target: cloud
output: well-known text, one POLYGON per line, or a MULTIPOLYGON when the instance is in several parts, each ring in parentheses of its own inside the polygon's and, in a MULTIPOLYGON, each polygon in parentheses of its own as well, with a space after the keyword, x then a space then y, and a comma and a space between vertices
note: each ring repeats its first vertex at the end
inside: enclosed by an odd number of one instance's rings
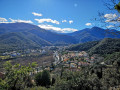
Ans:
POLYGON ((0 22, 1 23, 13 23, 11 22, 0 22))
POLYGON ((0 16, 0 22, 6 22, 8 20, 5 18, 1 18, 0 16))
POLYGON ((7 22, 9 21, 5 18, 1 18, 0 16, 0 23, 13 23, 11 22, 7 22))
POLYGON ((104 18, 108 19, 109 20, 114 19, 118 16, 115 14, 106 14, 105 13, 104 18))
POLYGON ((114 26, 113 25, 109 25, 109 26, 106 27, 108 28, 113 28, 114 26))
POLYGON ((105 22, 111 22, 111 20, 107 19, 109 20, 105 20, 105 22))
POLYGON ((8 22, 8 20, 4 18, 1 18, 0 16, 0 23, 17 23, 15 22, 24 23, 34 23, 30 20, 19 20, 21 19, 16 20, 11 18, 9 18, 10 22, 8 22))
POLYGON ((73 22, 73 20, 70 20, 69 23, 72 24, 73 22))
POLYGON ((65 33, 65 31, 70 32, 74 32, 79 30, 72 28, 64 28, 62 29, 65 33))
POLYGON ((84 25, 88 26, 92 26, 92 23, 87 23, 84 25))
POLYGON ((19 19, 17 20, 9 18, 13 24, 14 23, 18 22, 21 23, 34 23, 30 20, 21 20, 19 19))
POLYGON ((39 22, 38 23, 50 22, 56 24, 60 24, 59 21, 50 19, 33 19, 39 22))
POLYGON ((41 24, 43 25, 38 25, 39 27, 47 30, 51 30, 62 33, 66 33, 70 32, 79 31, 77 29, 69 28, 64 28, 54 27, 53 25, 41 24))
POLYGON ((116 20, 108 20, 110 19, 104 21, 107 23, 109 22, 115 24, 120 21, 116 20))
POLYGON ((67 20, 62 20, 62 23, 67 22, 67 20))
POLYGON ((111 23, 115 24, 119 22, 119 17, 115 14, 106 14, 105 13, 104 18, 106 18, 105 22, 107 23, 111 23))
POLYGON ((42 16, 42 14, 41 13, 37 13, 33 12, 31 13, 35 16, 42 16))

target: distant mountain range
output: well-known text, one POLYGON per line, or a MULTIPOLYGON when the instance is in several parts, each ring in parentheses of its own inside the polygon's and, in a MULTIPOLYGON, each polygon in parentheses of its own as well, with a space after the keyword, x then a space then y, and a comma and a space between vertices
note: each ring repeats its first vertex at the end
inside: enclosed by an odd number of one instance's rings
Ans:
POLYGON ((120 38, 120 31, 114 30, 115 29, 108 30, 110 29, 103 29, 98 27, 94 27, 92 28, 88 28, 78 31, 68 34, 68 35, 72 36, 77 39, 78 42, 81 43, 90 41, 94 41, 101 40, 105 38, 120 38))
POLYGON ((8 49, 12 50, 13 49, 14 51, 15 47, 17 49, 34 48, 37 48, 42 46, 59 45, 65 45, 78 43, 77 42, 75 38, 71 36, 58 34, 53 32, 51 32, 47 30, 42 29, 39 27, 35 25, 24 23, 10 23, 8 24, 0 24, 0 50, 8 49))
POLYGON ((85 42, 92 41, 100 40, 104 38, 120 38, 120 31, 115 30, 111 30, 103 29, 98 27, 94 27, 90 29, 88 28, 75 32, 67 34, 60 34, 43 29, 35 25, 24 23, 12 23, 6 24, 4 23, 0 24, 0 50, 14 50, 15 48, 18 49, 34 48, 38 48, 42 46, 59 45, 65 45, 81 43, 85 42))

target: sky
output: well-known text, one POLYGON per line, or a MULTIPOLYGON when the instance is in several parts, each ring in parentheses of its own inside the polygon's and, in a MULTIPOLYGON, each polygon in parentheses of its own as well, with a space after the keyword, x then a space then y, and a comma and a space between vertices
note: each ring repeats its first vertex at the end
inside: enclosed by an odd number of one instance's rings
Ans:
MULTIPOLYGON (((59 32, 66 33, 77 31, 86 28, 90 28, 94 26, 99 26, 98 23, 99 22, 94 21, 94 18, 98 18, 98 12, 105 12, 106 14, 106 19, 109 20, 111 19, 107 16, 115 18, 115 14, 111 14, 106 8, 103 3, 102 0, 0 0, 0 23, 12 23, 21 22, 30 23, 36 25, 37 25, 42 28, 59 32)), ((112 24, 111 26, 108 27, 112 27, 112 24)))

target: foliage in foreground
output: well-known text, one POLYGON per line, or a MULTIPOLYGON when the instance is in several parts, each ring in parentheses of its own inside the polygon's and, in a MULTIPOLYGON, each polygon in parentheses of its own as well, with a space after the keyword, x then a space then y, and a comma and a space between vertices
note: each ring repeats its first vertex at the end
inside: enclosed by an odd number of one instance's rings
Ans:
POLYGON ((56 73, 54 79, 55 77, 55 83, 52 84, 50 74, 48 71, 44 70, 43 71, 36 74, 35 77, 35 82, 31 82, 34 78, 32 78, 29 74, 35 69, 33 69, 36 65, 36 63, 30 64, 28 65, 30 66, 20 66, 19 64, 13 65, 12 66, 10 62, 6 62, 5 67, 5 69, 6 73, 4 78, 2 79, 0 79, 0 90, 37 90, 107 90, 110 88, 116 87, 120 85, 120 59, 119 52, 117 52, 110 55, 108 55, 105 59, 105 63, 107 64, 103 64, 97 63, 94 65, 86 67, 81 67, 80 71, 65 71, 60 75, 56 73), (35 85, 36 82, 36 87, 35 85))
MULTIPOLYGON (((55 80, 56 79, 54 84, 50 86, 50 88, 41 87, 42 85, 31 88, 28 89, 31 90, 41 90, 39 89, 44 90, 110 90, 108 89, 112 90, 114 88, 119 88, 120 90, 120 64, 119 66, 120 58, 119 53, 114 53, 112 54, 107 56, 107 61, 109 61, 110 58, 108 58, 110 56, 112 59, 115 55, 116 56, 115 58, 116 60, 110 62, 110 64, 103 64, 97 63, 91 66, 85 67, 81 67, 81 70, 79 71, 65 71, 62 73, 62 77, 61 75, 56 75, 56 76, 55 80)), ((39 73, 39 76, 41 76, 41 73, 39 73)), ((106 62, 106 59, 105 60, 106 62)))
POLYGON ((33 86, 33 83, 32 83, 30 75, 29 76, 30 72, 31 72, 35 69, 33 69, 37 64, 35 62, 31 64, 28 65, 30 66, 20 66, 20 64, 17 64, 13 65, 8 61, 7 61, 4 66, 5 66, 5 75, 3 79, 0 79, 0 89, 3 90, 18 90, 26 88, 24 87, 29 87, 33 86))
POLYGON ((35 81, 37 86, 49 86, 51 83, 50 79, 50 75, 49 71, 45 70, 42 72, 37 73, 35 77, 35 81))

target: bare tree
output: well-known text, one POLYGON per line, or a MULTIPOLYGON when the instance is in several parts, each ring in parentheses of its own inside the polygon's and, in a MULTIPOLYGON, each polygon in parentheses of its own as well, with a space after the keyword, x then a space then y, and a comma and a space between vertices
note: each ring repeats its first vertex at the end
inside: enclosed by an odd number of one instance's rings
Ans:
POLYGON ((98 12, 98 14, 99 18, 95 18, 94 20, 98 22, 100 22, 100 26, 102 27, 111 28, 120 28, 120 0, 102 0, 103 3, 108 11, 111 11, 109 12, 111 13, 107 14, 103 12, 98 12))

